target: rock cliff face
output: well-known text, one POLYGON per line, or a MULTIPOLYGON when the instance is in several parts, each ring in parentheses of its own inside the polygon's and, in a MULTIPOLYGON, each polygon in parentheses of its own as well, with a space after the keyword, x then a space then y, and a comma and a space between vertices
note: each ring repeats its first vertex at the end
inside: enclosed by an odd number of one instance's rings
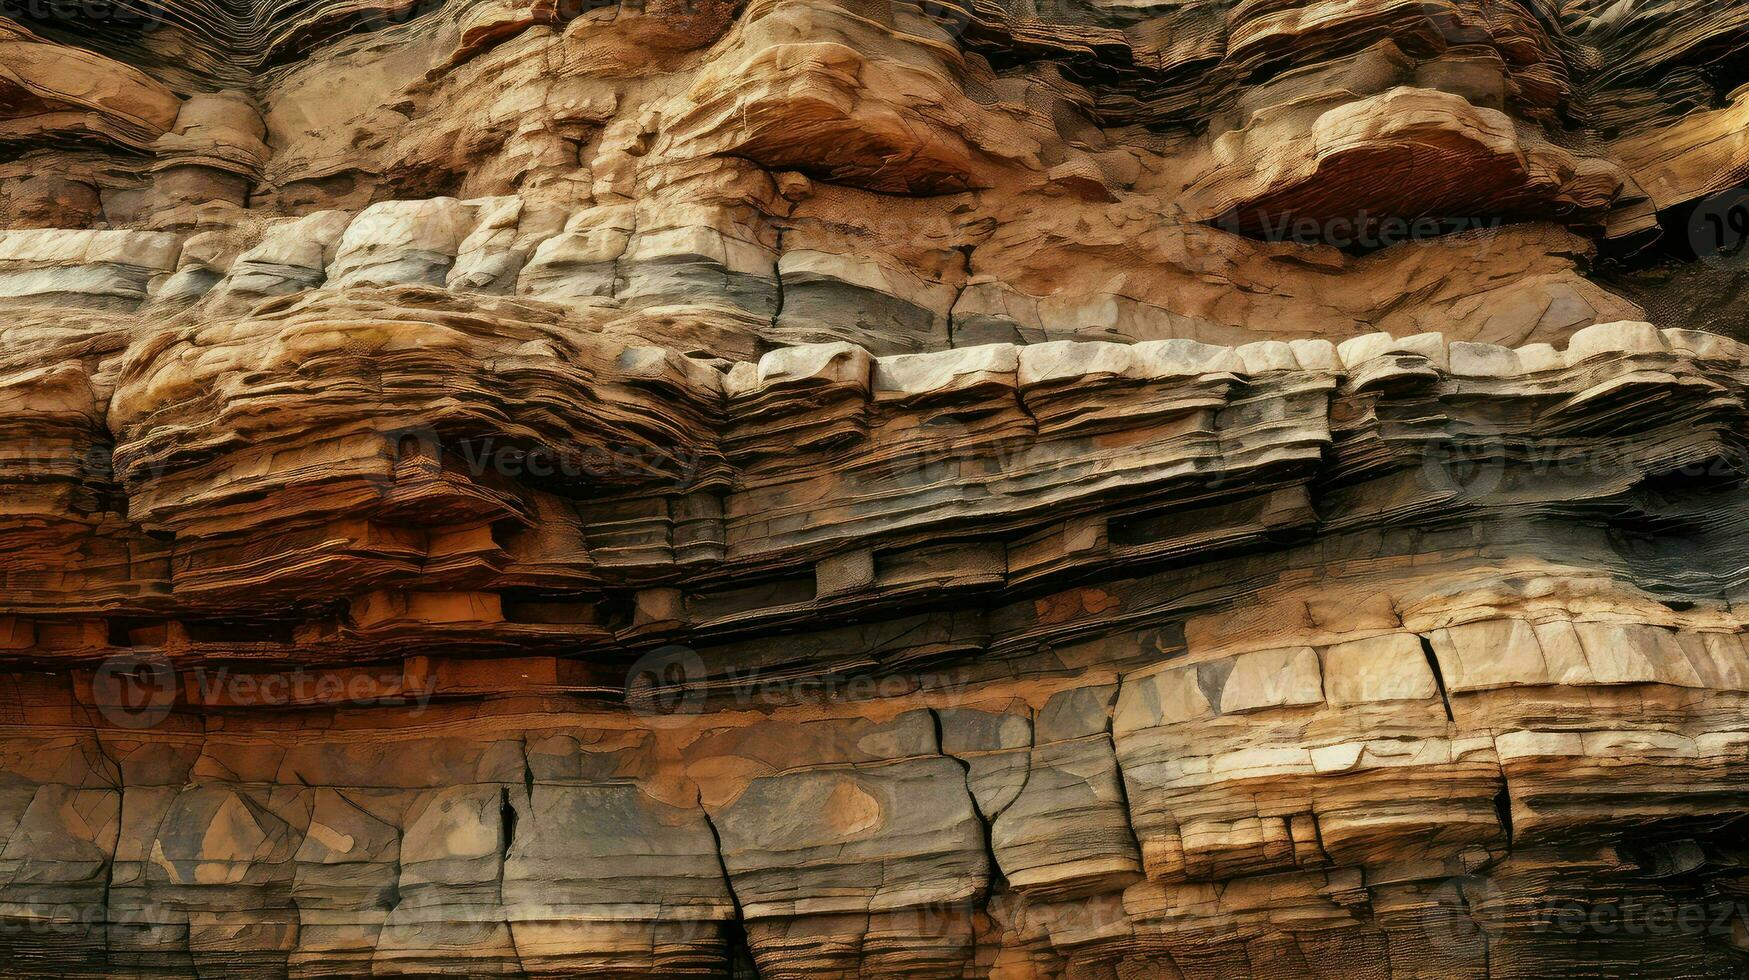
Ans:
POLYGON ((1741 976, 1749 966, 1749 345, 1743 250, 1749 214, 1749 2, 1649 0, 626 0, 621 6, 540 0, 53 0, 0 7, 0 764, 0 974, 123 977, 412 975, 1364 980, 1741 976))

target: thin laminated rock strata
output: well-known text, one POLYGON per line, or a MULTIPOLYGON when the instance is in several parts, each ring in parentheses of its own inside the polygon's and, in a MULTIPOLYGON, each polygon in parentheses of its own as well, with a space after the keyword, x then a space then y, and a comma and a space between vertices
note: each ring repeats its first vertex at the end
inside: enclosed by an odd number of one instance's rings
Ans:
POLYGON ((1498 0, 1116 3, 434 0, 118 0, 103 4, 0 4, 0 973, 8 977, 426 976, 1098 979, 1736 977, 1749 967, 1741 827, 1749 808, 1748 323, 1740 313, 1749 206, 1744 74, 1749 4, 1498 0))

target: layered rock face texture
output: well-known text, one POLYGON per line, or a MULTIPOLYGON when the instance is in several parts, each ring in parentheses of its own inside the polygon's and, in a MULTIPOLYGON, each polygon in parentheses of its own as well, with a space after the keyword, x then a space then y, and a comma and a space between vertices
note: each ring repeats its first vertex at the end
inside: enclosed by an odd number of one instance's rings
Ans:
POLYGON ((1749 965, 1749 497, 1749 331, 1740 248, 1749 229, 1749 3, 1742 0, 626 0, 620 5, 528 0, 8 3, 0 45, 0 965, 3 976, 477 976, 1439 980, 1566 977, 1739 977, 1749 965))

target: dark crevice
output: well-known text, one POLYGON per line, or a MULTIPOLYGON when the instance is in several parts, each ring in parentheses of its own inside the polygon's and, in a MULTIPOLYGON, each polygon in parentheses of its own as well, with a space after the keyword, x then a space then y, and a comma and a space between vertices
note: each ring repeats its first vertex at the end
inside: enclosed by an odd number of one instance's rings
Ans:
POLYGON ((1121 761, 1118 755, 1115 738, 1115 708, 1125 680, 1125 675, 1119 675, 1114 686, 1111 700, 1106 707, 1105 733, 1112 755, 1117 797, 1117 801, 1121 807, 1125 826, 1129 829, 1131 840, 1135 843, 1139 861, 1141 853, 1140 841, 1133 828, 1133 814, 1128 797, 1126 779, 1121 761))
POLYGON ((196 643, 231 644, 236 643, 268 643, 289 645, 294 642, 295 623, 289 621, 251 620, 240 619, 230 620, 186 620, 182 625, 189 641, 196 643))
POLYGON ((783 311, 785 302, 785 296, 783 279, 781 271, 781 262, 783 255, 783 242, 785 231, 783 227, 777 227, 774 245, 773 279, 775 292, 774 305, 771 315, 771 328, 776 329, 783 311))
POLYGON ((502 825, 502 833, 500 849, 500 858, 507 858, 514 842, 518 819, 518 814, 511 802, 508 787, 501 787, 500 814, 502 825))
POLYGON ((119 648, 142 647, 159 647, 165 644, 165 621, 123 617, 113 617, 106 620, 107 638, 108 645, 119 648))
POLYGON ((403 26, 415 19, 442 8, 443 0, 419 0, 401 9, 351 10, 343 14, 312 18, 289 27, 273 23, 270 17, 255 15, 251 43, 234 45, 231 52, 241 60, 257 62, 264 69, 299 61, 318 48, 353 36, 376 33, 403 26))
POLYGON ((958 306, 963 297, 972 276, 973 253, 978 246, 974 243, 955 246, 955 250, 961 253, 964 265, 960 282, 952 299, 947 306, 943 318, 947 341, 946 347, 950 349, 962 346, 955 334, 955 319, 958 306))
POLYGON ((750 946, 742 904, 737 894, 726 861, 721 835, 708 809, 703 805, 701 792, 697 805, 712 839, 726 891, 733 908, 733 919, 724 925, 723 935, 729 975, 732 980, 759 980, 760 974, 750 946))
MULTIPOLYGON (((515 959, 517 970, 526 973, 526 966, 516 938, 516 924, 508 919, 508 909, 505 902, 504 889, 508 867, 508 856, 514 843, 518 819, 518 814, 510 799, 508 786, 501 786, 499 811, 502 827, 500 847, 500 859, 497 866, 497 896, 499 914, 506 916, 505 927, 512 955, 515 959)), ((526 749, 524 755, 526 767, 526 749)))
POLYGON ((1749 337, 1749 317, 1741 301, 1749 287, 1749 184, 1738 185, 1666 207, 1656 212, 1656 227, 1645 234, 1605 243, 1589 278, 1645 308, 1648 320, 1667 326, 1705 330, 1738 339, 1749 337))
MULTIPOLYGON (((1312 841, 1323 860, 1327 862, 1334 862, 1329 853, 1322 838, 1322 827, 1316 809, 1305 811, 1312 836, 1312 841)), ((1370 917, 1372 913, 1368 910, 1365 914, 1370 917)))
POLYGON ((744 923, 738 917, 724 926, 724 937, 728 967, 728 977, 732 980, 759 980, 760 973, 752 954, 744 923))
MULTIPOLYGON (((986 817, 980 810, 971 782, 971 768, 968 762, 948 753, 944 748, 943 726, 939 710, 932 707, 927 709, 933 724, 937 751, 944 758, 951 760, 961 769, 971 813, 978 823, 982 832, 982 840, 989 870, 989 891, 993 894, 1007 891, 1008 883, 997 857, 993 841, 993 822, 999 814, 993 813, 986 817)), ((1032 769, 1029 748, 1028 777, 1032 769)))
MULTIPOLYGON (((101 929, 103 938, 103 961, 106 966, 111 965, 112 949, 111 927, 114 923, 113 904, 117 852, 120 846, 120 837, 109 848, 103 876, 101 918, 97 925, 101 929)), ((101 737, 94 734, 93 741, 97 751, 112 768, 115 774, 115 787, 117 795, 117 822, 119 826, 127 826, 129 795, 126 791, 126 779, 120 764, 110 757, 101 737)))
POLYGON ((1514 831, 1509 788, 1503 781, 1501 787, 1492 800, 1497 818, 1506 836, 1508 845, 1511 846, 1514 831))
POLYGON ((1697 459, 1691 458, 1678 465, 1645 472, 1635 489, 1643 496, 1650 495, 1659 502, 1703 501, 1741 485, 1745 477, 1744 451, 1733 441, 1718 446, 1716 451, 1697 459))
POLYGON ((1739 185, 1710 195, 1670 205, 1656 212, 1658 230, 1653 238, 1628 242, 1628 249, 1610 248, 1603 253, 1600 271, 1611 272, 1669 261, 1683 263, 1731 257, 1742 251, 1749 228, 1749 211, 1744 211, 1744 203, 1749 200, 1749 186, 1739 185))
POLYGON ((526 733, 522 737, 523 777, 527 803, 533 814, 534 810, 534 803, 533 799, 535 780, 529 751, 528 738, 526 733))
POLYGON ((1455 717, 1453 711, 1449 694, 1439 661, 1429 638, 1424 635, 1417 635, 1422 651, 1432 674, 1448 722, 1455 722, 1455 717))

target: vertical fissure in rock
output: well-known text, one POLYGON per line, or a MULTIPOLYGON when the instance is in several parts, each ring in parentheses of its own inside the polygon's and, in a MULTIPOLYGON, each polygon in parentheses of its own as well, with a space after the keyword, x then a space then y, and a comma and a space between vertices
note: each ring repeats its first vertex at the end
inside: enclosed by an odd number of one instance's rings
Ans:
POLYGON ((724 936, 728 966, 728 975, 731 980, 759 980, 760 975, 757 964, 753 957, 744 922, 738 917, 724 926, 724 936))
POLYGON ((508 856, 514 843, 518 819, 517 811, 511 801, 508 786, 501 786, 499 809, 501 824, 500 857, 497 867, 497 887, 498 911, 504 918, 507 938, 512 956, 516 959, 518 970, 526 970, 515 933, 515 923, 511 921, 505 900, 504 891, 507 874, 508 856))
POLYGON ((626 241, 611 262, 611 274, 608 284, 609 298, 618 299, 630 286, 627 266, 630 262, 631 243, 637 239, 639 221, 635 208, 632 214, 632 226, 627 235, 626 241))
POLYGON ((0 162, 0 659, 0 835, 15 856, 0 889, 0 976, 317 974, 877 977, 1438 976, 1501 974, 1725 976, 1749 957, 1730 943, 1749 867, 1741 590, 1749 575, 1749 143, 1749 30, 1717 5, 1588 0, 1395 3, 869 4, 614 0, 0 0, 0 162), (1402 632, 1414 634, 1448 726, 1433 726, 1402 632), (1726 913, 1692 929, 1684 900, 1726 913), (1516 779, 1532 825, 1516 847, 1516 779), (684 806, 694 788, 714 859, 684 806))
POLYGON ((752 954, 742 904, 737 894, 726 860, 721 835, 709 811, 704 805, 701 792, 696 804, 712 837, 713 846, 728 897, 732 905, 733 919, 724 926, 723 937, 731 980, 760 980, 757 963, 752 954))
POLYGON ((1140 840, 1134 829, 1134 820, 1128 797, 1127 783, 1121 759, 1116 746, 1115 733, 1115 708, 1125 680, 1125 675, 1119 675, 1113 689, 1111 701, 1107 704, 1106 713, 1105 734, 1111 749, 1117 797, 1118 802, 1122 808, 1125 823, 1136 846, 1139 856, 1141 852, 1140 840))
POLYGON ((508 786, 500 788, 500 805, 499 810, 502 826, 502 832, 500 846, 500 858, 507 858, 513 845, 517 826, 518 814, 510 799, 508 786))
POLYGON ((944 326, 946 333, 946 345, 949 349, 961 347, 955 333, 957 307, 968 287, 972 272, 972 254, 977 246, 974 242, 956 246, 957 251, 962 255, 964 267, 961 280, 944 314, 944 326))
POLYGON ((1502 772, 1502 785, 1493 798, 1493 804, 1498 821, 1506 836, 1509 847, 1512 841, 1514 833, 1511 798, 1508 785, 1502 772))
POLYGON ((533 797, 535 781, 528 745, 528 738, 525 733, 521 743, 523 762, 523 778, 527 802, 530 807, 531 815, 534 811, 533 797))
POLYGON ((781 268, 781 262, 783 254, 783 242, 786 231, 782 226, 775 228, 773 274, 775 297, 771 320, 772 328, 776 329, 785 305, 785 293, 781 268))
MULTIPOLYGON (((395 846, 388 862, 392 873, 382 901, 382 910, 387 914, 392 914, 401 903, 403 898, 402 885, 404 870, 402 856, 405 852, 406 835, 404 826, 397 826, 395 846)), ((372 950, 373 961, 381 953, 383 938, 386 929, 379 929, 372 950)), ((501 865, 499 875, 500 895, 502 891, 503 873, 501 865)))
MULTIPOLYGON (((971 767, 967 761, 944 751, 943 724, 938 708, 930 707, 928 713, 933 723, 937 751, 941 756, 954 762, 961 770, 970 811, 979 826, 988 867, 988 885, 990 892, 995 893, 1006 889, 1007 881, 997 857, 993 840, 993 823, 1000 813, 993 813, 986 817, 980 810, 971 782, 971 767)), ((1031 770, 1031 761, 1029 748, 1028 776, 1031 770)))
MULTIPOLYGON (((120 833, 110 847, 106 862, 99 914, 91 918, 102 930, 104 965, 109 966, 111 955, 111 934, 113 922, 112 895, 115 881, 116 861, 121 844, 120 833)), ((127 827, 127 797, 124 772, 119 762, 110 755, 101 737, 94 732, 92 742, 97 753, 114 773, 117 798, 117 827, 127 827)))
POLYGON ((1448 721, 1455 721, 1450 698, 1439 660, 1428 637, 1424 635, 1417 634, 1422 651, 1432 674, 1446 717, 1448 721))

